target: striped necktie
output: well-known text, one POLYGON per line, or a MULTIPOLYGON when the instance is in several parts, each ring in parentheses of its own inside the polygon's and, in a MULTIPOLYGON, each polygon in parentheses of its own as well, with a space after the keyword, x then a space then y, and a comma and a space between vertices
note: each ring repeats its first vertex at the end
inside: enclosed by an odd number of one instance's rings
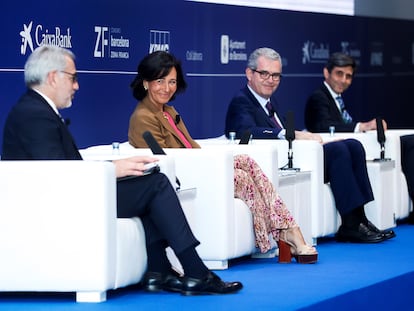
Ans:
POLYGON ((339 104, 342 117, 343 121, 346 123, 350 123, 352 122, 352 118, 348 112, 347 111, 344 104, 343 98, 340 96, 336 97, 336 101, 337 100, 339 104))

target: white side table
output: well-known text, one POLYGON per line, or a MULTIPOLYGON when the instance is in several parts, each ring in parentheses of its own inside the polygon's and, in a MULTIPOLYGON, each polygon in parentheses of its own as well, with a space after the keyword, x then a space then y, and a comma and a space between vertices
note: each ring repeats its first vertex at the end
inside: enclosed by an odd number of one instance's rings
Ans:
POLYGON ((397 199, 396 191, 398 191, 395 180, 396 176, 393 172, 395 168, 395 163, 394 159, 389 161, 367 161, 367 165, 368 173, 374 195, 374 200, 365 205, 365 211, 368 218, 375 226, 382 230, 397 226, 396 225, 396 214, 399 202, 397 199))
POLYGON ((285 203, 294 218, 300 227, 306 242, 313 245, 312 234, 311 201, 311 171, 301 171, 279 170, 279 186, 277 191, 285 203))

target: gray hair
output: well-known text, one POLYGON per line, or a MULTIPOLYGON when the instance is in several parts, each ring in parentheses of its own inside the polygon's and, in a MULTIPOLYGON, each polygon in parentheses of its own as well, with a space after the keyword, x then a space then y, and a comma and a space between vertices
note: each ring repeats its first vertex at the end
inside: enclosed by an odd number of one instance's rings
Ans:
POLYGON ((31 87, 43 84, 46 80, 48 73, 54 71, 61 71, 65 70, 67 63, 66 57, 68 57, 75 61, 75 56, 70 50, 56 46, 48 45, 44 45, 35 49, 26 62, 24 69, 24 77, 25 83, 27 87, 31 87))
POLYGON ((258 58, 262 56, 266 58, 275 61, 279 61, 282 65, 281 57, 278 52, 270 48, 264 47, 263 48, 259 48, 253 51, 250 55, 248 60, 247 67, 251 69, 257 69, 257 62, 258 58))

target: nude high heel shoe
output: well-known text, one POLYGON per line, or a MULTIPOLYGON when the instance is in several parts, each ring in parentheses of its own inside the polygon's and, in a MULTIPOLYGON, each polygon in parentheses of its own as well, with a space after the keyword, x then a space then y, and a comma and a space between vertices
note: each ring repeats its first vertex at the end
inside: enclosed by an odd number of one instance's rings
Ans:
POLYGON ((318 254, 317 250, 312 246, 306 244, 300 231, 299 227, 295 227, 281 231, 278 243, 279 251, 279 263, 290 263, 293 255, 298 263, 313 263, 317 262, 318 254))

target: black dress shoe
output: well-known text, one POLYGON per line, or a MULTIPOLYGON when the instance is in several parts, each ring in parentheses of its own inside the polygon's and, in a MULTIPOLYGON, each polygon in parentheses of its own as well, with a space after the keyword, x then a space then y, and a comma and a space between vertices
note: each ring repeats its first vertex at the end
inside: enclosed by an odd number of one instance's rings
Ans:
POLYGON ((376 243, 384 241, 385 237, 380 233, 375 232, 369 229, 367 225, 360 223, 357 229, 351 229, 341 226, 338 231, 336 235, 337 241, 342 242, 367 243, 376 243))
POLYGON ((198 279, 184 276, 183 280, 182 293, 184 295, 195 295, 218 294, 227 294, 234 293, 238 291, 243 287, 242 283, 238 282, 225 282, 220 279, 216 274, 210 271, 206 277, 202 279, 198 279))
POLYGON ((171 270, 172 271, 166 274, 158 272, 152 272, 150 271, 146 272, 141 282, 144 289, 149 292, 158 292, 164 290, 166 291, 179 292, 182 290, 182 282, 183 278, 175 271, 171 270))
POLYGON ((407 220, 408 224, 414 224, 414 212, 410 212, 408 217, 407 220))
POLYGON ((376 233, 380 233, 384 236, 384 240, 387 240, 395 237, 396 235, 394 231, 392 230, 381 230, 377 228, 374 224, 369 221, 367 225, 370 230, 376 232, 376 233))

